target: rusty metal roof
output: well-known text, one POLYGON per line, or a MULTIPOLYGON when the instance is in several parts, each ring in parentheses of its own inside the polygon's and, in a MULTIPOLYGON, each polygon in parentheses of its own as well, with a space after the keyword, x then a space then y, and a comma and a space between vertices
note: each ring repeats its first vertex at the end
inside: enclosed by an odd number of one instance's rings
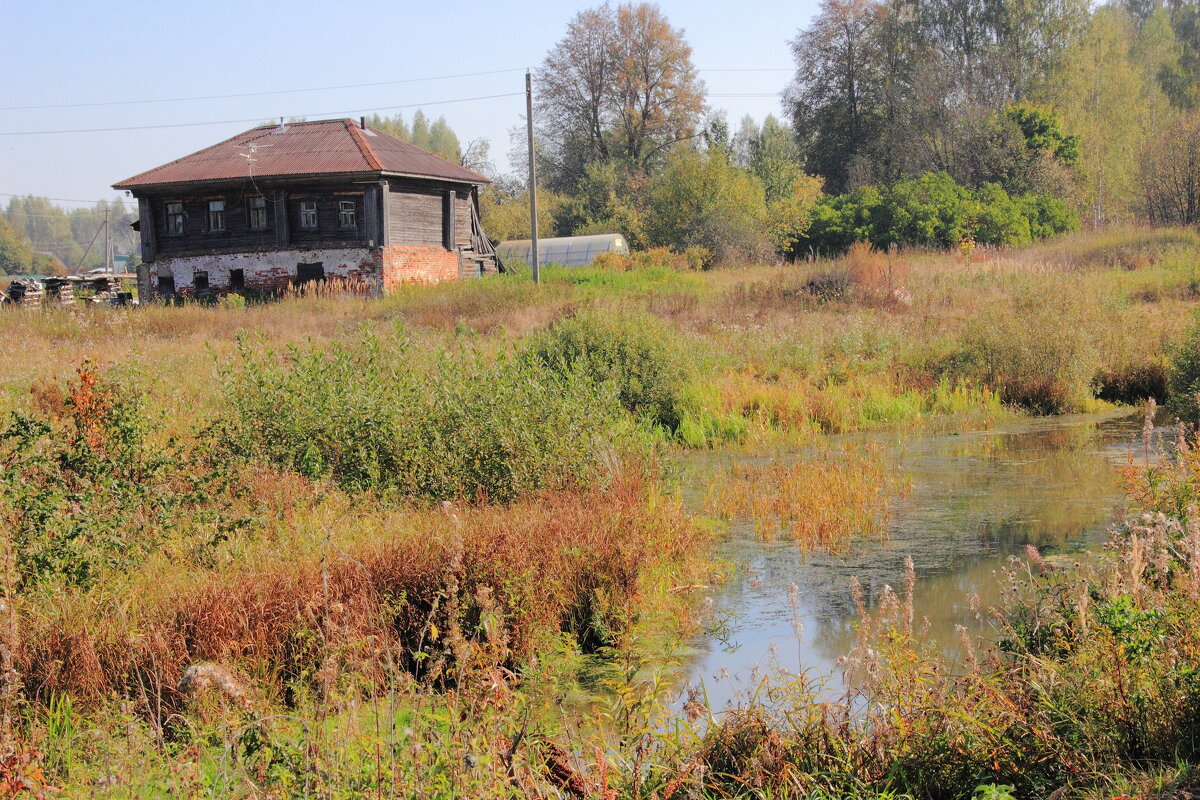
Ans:
POLYGON ((350 118, 260 126, 189 155, 117 183, 113 188, 127 189, 195 182, 245 179, 251 175, 248 154, 253 158, 253 177, 270 177, 357 173, 386 173, 476 184, 490 182, 484 176, 432 154, 386 133, 370 128, 363 129, 350 118))

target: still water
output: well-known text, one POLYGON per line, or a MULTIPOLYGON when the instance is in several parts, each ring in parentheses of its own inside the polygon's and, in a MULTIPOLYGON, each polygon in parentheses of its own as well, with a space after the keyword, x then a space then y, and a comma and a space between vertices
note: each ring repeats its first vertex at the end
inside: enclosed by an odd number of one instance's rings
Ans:
MULTIPOLYGON (((792 541, 761 541, 747 521, 735 522, 717 554, 734 567, 730 580, 712 590, 714 628, 703 636, 689 669, 689 683, 702 684, 714 711, 745 700, 766 672, 788 671, 830 676, 827 686, 841 687, 837 660, 853 647, 855 613, 848 582, 856 575, 870 604, 879 599, 885 585, 902 590, 905 556, 913 557, 917 576, 914 602, 917 621, 927 617, 931 633, 953 655, 956 625, 966 625, 976 634, 987 635, 987 609, 999 599, 999 569, 1027 545, 1034 545, 1045 555, 1073 556, 1099 545, 1124 502, 1120 469, 1130 458, 1143 459, 1141 415, 1125 413, 1035 420, 979 432, 924 435, 878 434, 830 439, 831 446, 876 443, 899 474, 909 480, 912 492, 894 503, 887 541, 858 540, 840 554, 804 554, 792 541)), ((734 464, 762 464, 772 459, 710 453, 690 458, 682 467, 685 503, 701 512, 705 489, 734 464)))

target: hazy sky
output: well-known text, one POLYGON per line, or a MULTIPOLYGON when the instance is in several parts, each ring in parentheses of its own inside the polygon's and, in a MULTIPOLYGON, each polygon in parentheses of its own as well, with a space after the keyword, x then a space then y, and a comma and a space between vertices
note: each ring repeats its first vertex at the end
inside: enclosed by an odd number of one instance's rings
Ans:
MULTIPOLYGON (((125 2, 4 2, 5 44, 0 50, 5 88, 0 99, 0 192, 92 201, 117 196, 109 185, 279 116, 338 117, 403 112, 408 119, 418 105, 433 117, 443 114, 462 141, 486 137, 498 168, 506 170, 510 129, 519 124, 524 110, 523 68, 537 65, 563 35, 569 18, 592 2, 354 2, 125 2), (15 132, 72 130, 219 121, 199 126, 120 131, 10 135, 15 132), (79 106, 89 104, 202 97, 310 89, 321 90, 214 99, 79 106), (500 70, 497 74, 400 83, 414 79, 500 70), (455 103, 434 102, 510 93, 514 96, 455 103), (369 83, 382 85, 354 88, 324 88, 369 83)), ((778 95, 790 78, 791 59, 787 42, 815 14, 817 0, 783 3, 761 0, 660 2, 672 25, 684 28, 713 107, 726 110, 732 127, 747 113, 758 119, 781 110, 778 95)))

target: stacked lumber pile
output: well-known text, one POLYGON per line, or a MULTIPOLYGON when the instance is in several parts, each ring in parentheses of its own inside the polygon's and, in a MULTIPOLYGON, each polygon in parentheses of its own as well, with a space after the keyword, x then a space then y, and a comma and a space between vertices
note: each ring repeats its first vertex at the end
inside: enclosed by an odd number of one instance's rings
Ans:
POLYGON ((61 307, 71 307, 75 305, 75 297, 74 282, 68 278, 46 278, 44 284, 47 301, 61 307))
POLYGON ((17 278, 8 286, 7 295, 9 303, 35 308, 42 306, 45 295, 42 284, 38 280, 27 278, 17 278))

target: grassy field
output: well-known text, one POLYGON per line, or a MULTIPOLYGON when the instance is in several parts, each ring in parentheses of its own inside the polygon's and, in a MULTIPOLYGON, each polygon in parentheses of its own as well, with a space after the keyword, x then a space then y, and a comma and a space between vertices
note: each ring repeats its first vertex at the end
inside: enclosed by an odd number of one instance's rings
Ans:
MULTIPOLYGON (((1067 237, 1022 250, 884 254, 858 248, 838 261, 690 273, 665 267, 546 269, 541 287, 521 276, 407 289, 380 301, 318 294, 267 304, 0 312, 0 335, 10 346, 0 371, 0 515, 5 531, 0 609, 0 797, 734 797, 1093 797, 1160 793, 1189 784, 1200 753, 1200 629, 1189 610, 1200 587, 1199 462, 1183 433, 1184 458, 1129 472, 1132 512, 1101 563, 1065 572, 1043 564, 1035 552, 1012 568, 1002 647, 977 653, 954 665, 924 645, 911 616, 912 586, 861 613, 853 692, 832 703, 803 677, 772 687, 772 702, 716 719, 696 696, 676 714, 662 703, 680 647, 705 621, 704 587, 722 574, 706 553, 722 525, 686 514, 663 466, 679 450, 718 447, 754 453, 819 443, 825 434, 884 428, 974 429, 1017 415, 1090 411, 1152 399, 1189 410, 1185 341, 1200 288, 1200 237, 1191 231, 1134 229, 1067 237)), ((710 494, 709 514, 752 518, 765 536, 787 535, 806 548, 834 548, 881 530, 891 494, 902 492, 868 450, 741 472, 710 494)))

